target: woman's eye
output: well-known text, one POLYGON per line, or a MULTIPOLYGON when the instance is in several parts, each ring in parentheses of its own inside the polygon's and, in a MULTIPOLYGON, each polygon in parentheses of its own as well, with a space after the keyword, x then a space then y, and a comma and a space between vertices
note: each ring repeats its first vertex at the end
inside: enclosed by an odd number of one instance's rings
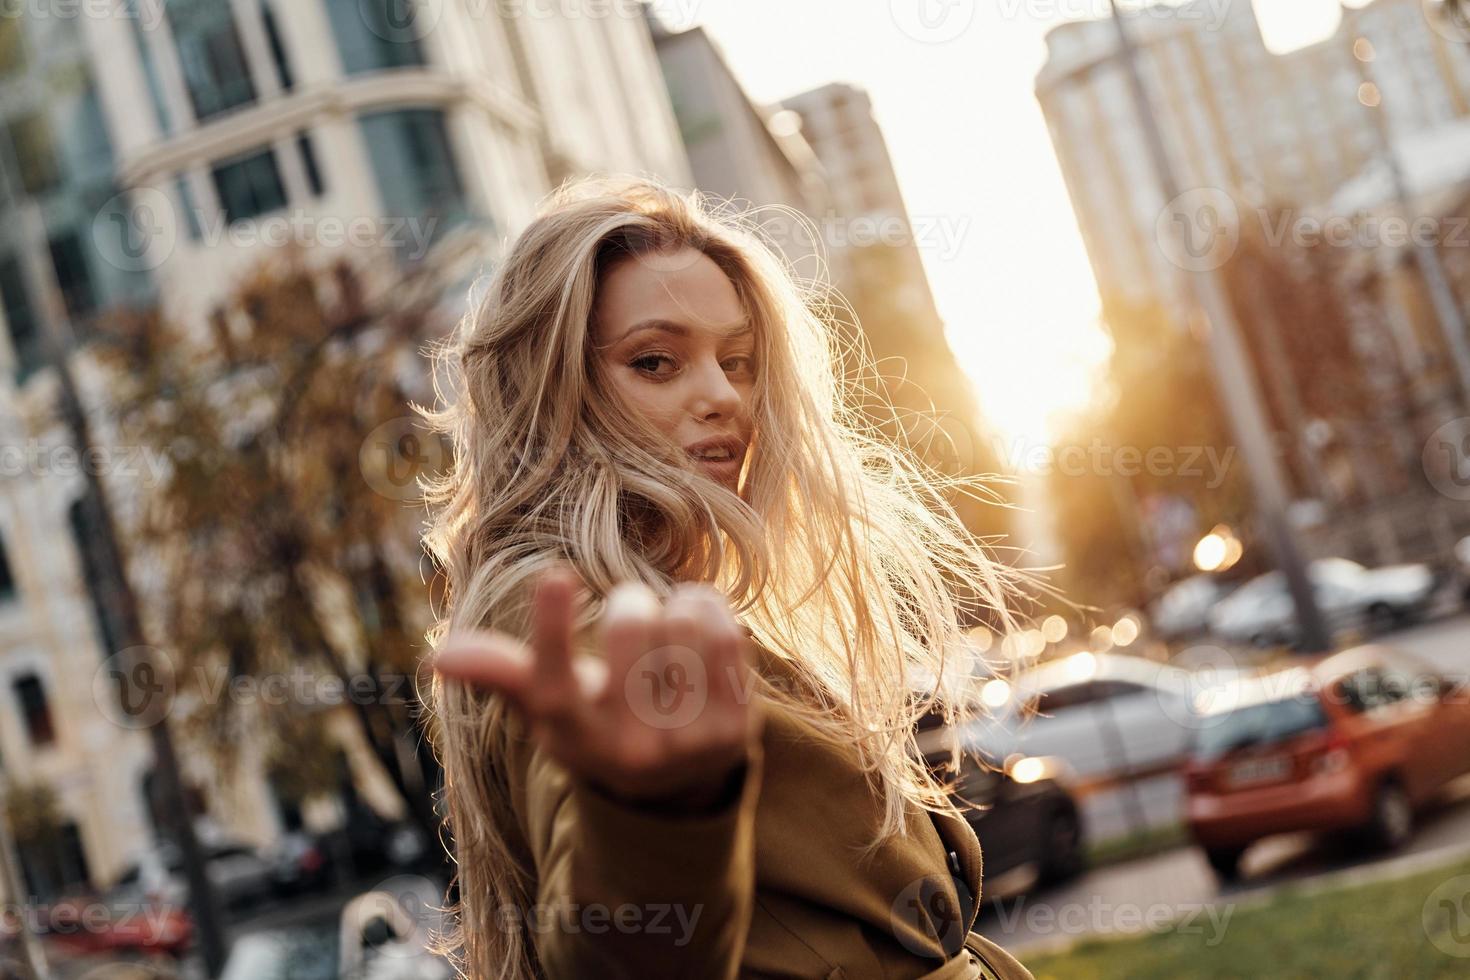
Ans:
POLYGON ((673 364, 672 358, 661 354, 648 354, 635 359, 630 362, 630 366, 641 372, 653 375, 669 372, 659 372, 659 365, 665 362, 673 364))
POLYGON ((743 355, 727 359, 725 363, 727 371, 746 372, 753 371, 754 358, 750 356, 743 355), (730 366, 735 364, 735 368, 730 366))

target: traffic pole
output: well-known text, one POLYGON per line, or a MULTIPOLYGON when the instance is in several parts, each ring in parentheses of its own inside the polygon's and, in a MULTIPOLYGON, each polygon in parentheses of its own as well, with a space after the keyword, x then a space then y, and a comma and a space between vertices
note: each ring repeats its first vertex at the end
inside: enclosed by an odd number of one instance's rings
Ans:
MULTIPOLYGON (((1184 279, 1190 300, 1204 317, 1217 389, 1248 472, 1255 499, 1257 517, 1278 566, 1285 576, 1295 608, 1301 648, 1308 653, 1329 650, 1330 639, 1313 591, 1309 576, 1287 515, 1289 500, 1286 479, 1270 434, 1270 426, 1234 313, 1214 270, 1189 271, 1184 279)), ((1138 114, 1147 150, 1166 202, 1176 201, 1181 191, 1138 65, 1137 50, 1116 0, 1109 0, 1110 12, 1135 109, 1138 114)))

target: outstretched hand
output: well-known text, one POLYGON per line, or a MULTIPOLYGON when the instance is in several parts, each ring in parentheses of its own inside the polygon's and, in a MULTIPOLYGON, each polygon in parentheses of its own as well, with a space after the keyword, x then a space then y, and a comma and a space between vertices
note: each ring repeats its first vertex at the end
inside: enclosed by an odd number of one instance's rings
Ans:
POLYGON ((503 694, 526 721, 531 737, 568 770, 611 795, 636 803, 666 802, 697 807, 718 799, 747 754, 758 725, 758 714, 749 702, 751 645, 720 594, 706 585, 679 584, 663 606, 648 587, 629 582, 612 589, 596 637, 601 658, 573 657, 572 622, 580 584, 570 568, 560 567, 543 574, 534 591, 529 644, 494 629, 448 636, 434 663, 442 676, 503 694))

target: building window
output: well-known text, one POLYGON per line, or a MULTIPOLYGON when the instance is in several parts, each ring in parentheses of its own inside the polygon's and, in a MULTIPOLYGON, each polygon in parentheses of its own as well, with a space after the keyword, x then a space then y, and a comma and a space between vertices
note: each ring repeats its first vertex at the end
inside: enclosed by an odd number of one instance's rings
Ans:
POLYGON ((256 94, 230 5, 213 0, 172 0, 166 8, 195 116, 201 121, 255 100, 256 94))
POLYGON ((52 901, 64 895, 72 895, 89 890, 91 886, 90 870, 80 831, 75 822, 67 821, 57 826, 47 827, 37 837, 19 842, 19 861, 24 884, 30 895, 45 901, 52 901))
POLYGON ((55 741, 55 733, 49 704, 40 677, 34 674, 27 674, 14 679, 13 690, 30 743, 35 747, 50 745, 55 741))
POLYGON ((162 88, 154 58, 142 25, 143 20, 138 9, 139 0, 126 0, 125 15, 131 23, 136 53, 143 68, 154 112, 160 131, 166 134, 171 131, 171 119, 163 99, 162 88))
POLYGON ((30 195, 42 194, 56 187, 60 182, 60 174, 53 140, 49 125, 43 115, 33 114, 13 119, 8 123, 7 130, 17 170, 16 175, 24 192, 30 195))
POLYGON ((443 112, 418 108, 362 116, 361 123, 387 216, 419 218, 434 222, 426 230, 430 238, 436 237, 447 227, 468 216, 468 208, 459 174, 448 139, 443 112))
POLYGON ((274 151, 266 150, 247 157, 213 168, 213 178, 218 196, 226 221, 232 223, 284 208, 287 201, 274 151))
POLYGON ((23 380, 41 365, 42 355, 38 323, 31 305, 22 269, 16 257, 0 258, 0 304, 3 308, 15 357, 18 378, 23 380))
POLYGON ((261 9, 261 18, 280 87, 284 91, 290 92, 294 86, 294 79, 280 34, 272 3, 263 3, 261 9))
POLYGON ((351 74, 402 67, 420 66, 425 63, 416 32, 415 16, 423 17, 425 13, 414 9, 415 0, 328 0, 329 13, 346 73, 351 74))
POLYGON ((55 272, 56 281, 68 313, 74 319, 83 318, 97 309, 97 300, 88 263, 79 235, 74 232, 67 232, 50 240, 50 252, 55 272))
POLYGON ((324 192, 324 183, 319 163, 310 133, 302 132, 297 137, 297 144, 298 150, 311 192, 315 196, 321 196, 324 192))

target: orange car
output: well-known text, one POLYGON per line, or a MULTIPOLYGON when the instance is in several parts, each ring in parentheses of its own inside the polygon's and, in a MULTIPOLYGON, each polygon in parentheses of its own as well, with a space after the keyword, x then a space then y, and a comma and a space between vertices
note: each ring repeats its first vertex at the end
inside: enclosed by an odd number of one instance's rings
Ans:
POLYGON ((1235 878, 1243 851, 1253 842, 1278 833, 1351 829, 1363 832, 1377 846, 1393 849, 1410 836, 1415 810, 1451 780, 1470 771, 1470 688, 1462 677, 1452 681, 1416 659, 1397 650, 1377 645, 1352 649, 1304 667, 1242 681, 1202 703, 1190 759, 1185 769, 1188 825, 1215 871, 1224 879, 1235 878))

